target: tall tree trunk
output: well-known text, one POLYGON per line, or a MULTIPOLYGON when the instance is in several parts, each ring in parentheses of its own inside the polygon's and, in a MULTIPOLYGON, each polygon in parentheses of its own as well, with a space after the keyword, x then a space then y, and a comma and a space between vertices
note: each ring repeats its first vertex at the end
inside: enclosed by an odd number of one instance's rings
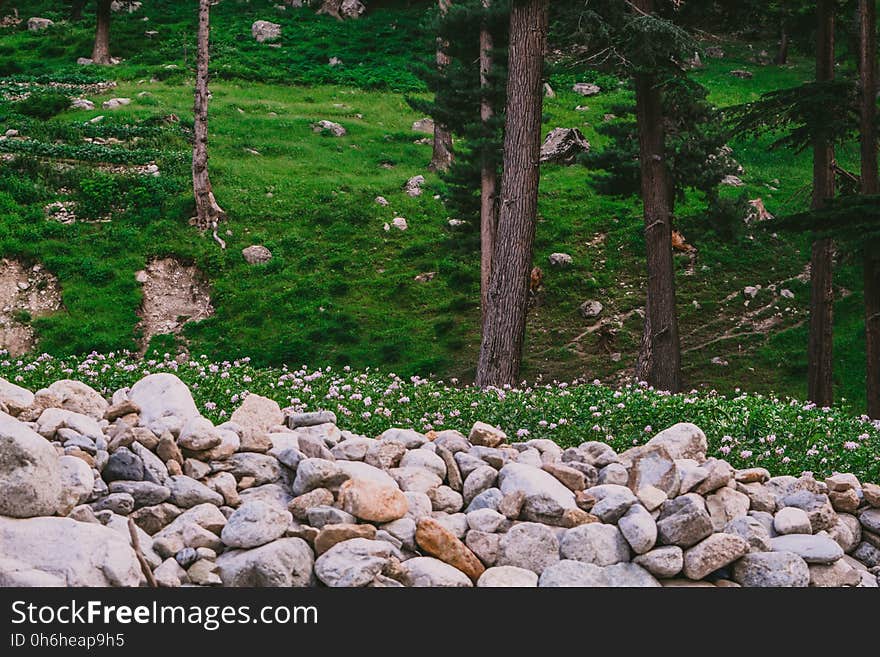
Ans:
POLYGON ((541 135, 543 67, 547 38, 548 0, 517 0, 511 8, 508 87, 501 200, 476 382, 480 386, 515 385, 519 376, 525 330, 530 272, 532 267, 540 172, 539 164, 541 135))
MULTIPOLYGON (((432 159, 429 169, 433 171, 444 171, 448 169, 454 160, 452 135, 448 127, 439 122, 435 122, 432 159)), ((438 70, 442 73, 450 63, 450 58, 446 51, 448 44, 443 39, 437 39, 436 63, 438 70)), ((444 16, 452 3, 451 0, 438 0, 440 12, 444 16)))
POLYGON ((97 18, 94 45, 93 46, 92 59, 94 64, 107 65, 111 63, 109 41, 111 17, 111 0, 97 0, 97 18))
MULTIPOLYGON (((813 242, 811 262, 811 308, 808 356, 808 398, 819 406, 830 406, 833 402, 833 265, 832 261, 833 243, 828 239, 820 239, 813 242)), ((817 0, 817 16, 818 20, 816 78, 818 82, 834 80, 834 0, 817 0)), ((813 186, 812 209, 821 209, 834 194, 835 186, 833 165, 834 161, 834 147, 826 138, 818 137, 814 141, 813 186)))
POLYGON ((774 61, 778 65, 785 65, 788 61, 790 38, 789 36, 787 23, 784 19, 781 24, 781 31, 779 48, 774 61))
MULTIPOLYGON (((483 150, 481 172, 481 303, 482 320, 485 320, 492 259, 497 225, 496 197, 497 193, 497 169, 494 155, 483 150)), ((494 118, 494 109, 488 91, 493 63, 492 51, 494 47, 494 39, 486 19, 483 24, 480 35, 480 81, 483 94, 481 101, 481 117, 487 137, 490 133, 489 122, 494 118)), ((482 0, 484 9, 491 8, 491 0, 482 0)))
MULTIPOLYGON (((681 358, 676 303, 674 268, 672 248, 672 212, 674 196, 665 154, 665 135, 661 92, 655 75, 641 73, 635 76, 637 120, 639 135, 641 186, 644 214, 647 273, 648 281, 644 331, 637 366, 637 376, 656 388, 677 393, 681 387, 681 358)), ((648 14, 653 11, 653 0, 633 0, 634 10, 648 14)))
POLYGON ((194 139, 192 169, 194 194, 196 205, 196 225, 203 230, 216 230, 217 224, 227 217, 216 201, 213 193, 208 170, 208 106, 209 102, 208 91, 209 66, 210 0, 199 0, 197 71, 194 106, 194 139))
MULTIPOLYGON (((859 64, 861 87, 861 124, 860 128, 861 146, 861 192, 866 195, 880 195, 880 177, 878 173, 878 138, 876 122, 877 72, 877 48, 876 7, 875 0, 859 0, 859 29, 860 33, 859 64)), ((868 415, 875 419, 880 419, 880 255, 880 242, 865 245, 864 268, 865 329, 866 335, 866 391, 868 415)))
POLYGON ((70 19, 72 21, 79 21, 82 17, 82 13, 87 0, 72 0, 71 4, 70 19))

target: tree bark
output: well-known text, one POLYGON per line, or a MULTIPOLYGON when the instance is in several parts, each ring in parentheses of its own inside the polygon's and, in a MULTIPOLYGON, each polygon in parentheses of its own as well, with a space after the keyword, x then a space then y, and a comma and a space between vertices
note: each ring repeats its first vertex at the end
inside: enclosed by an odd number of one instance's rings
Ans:
POLYGON ((83 10, 87 0, 72 0, 71 6, 70 17, 70 21, 77 21, 81 20, 83 10))
POLYGON ((779 48, 775 60, 775 64, 780 65, 785 65, 788 61, 790 39, 787 24, 783 19, 781 26, 781 32, 779 48))
MULTIPOLYGON (((672 248, 672 213, 674 194, 665 155, 665 135, 661 92, 655 75, 640 73, 635 76, 637 120, 639 135, 641 186, 644 214, 647 274, 648 280, 644 331, 636 371, 638 378, 661 390, 677 392, 681 389, 681 358, 676 303, 674 268, 672 248)), ((653 9, 653 0, 633 0, 634 10, 649 14, 653 9)))
MULTIPOLYGON (((481 236, 481 310, 483 322, 485 320, 486 308, 497 222, 496 198, 497 194, 497 169, 494 156, 484 151, 482 156, 481 175, 481 212, 480 216, 481 236)), ((488 124, 494 118, 494 108, 488 94, 488 90, 493 62, 492 51, 494 47, 494 40, 487 21, 484 21, 480 35, 480 81, 483 94, 481 101, 481 118, 487 137, 490 132, 488 124)), ((491 0, 483 0, 483 8, 488 9, 491 5, 491 0)))
MULTIPOLYGON (((860 131, 861 153, 861 193, 867 195, 877 195, 880 191, 880 177, 878 173, 878 138, 876 122, 877 72, 877 49, 876 8, 875 0, 859 0, 859 29, 860 33, 859 66, 861 85, 861 122, 860 131)), ((866 349, 866 392, 868 416, 880 420, 880 255, 880 243, 875 242, 865 245, 864 266, 864 290, 866 349)))
POLYGON ((105 65, 109 65, 111 62, 109 42, 111 17, 111 0, 97 0, 97 18, 95 36, 92 54, 92 58, 94 64, 105 65))
MULTIPOLYGON (((819 406, 830 406, 833 402, 833 265, 832 261, 833 243, 828 239, 820 239, 813 243, 811 261, 811 309, 808 354, 808 398, 819 406)), ((816 78, 818 82, 834 80, 834 0, 817 0, 817 16, 818 20, 816 78)), ((821 209, 834 196, 835 186, 833 165, 834 161, 834 145, 821 136, 814 139, 813 186, 812 209, 821 209)))
MULTIPOLYGON (((432 159, 429 169, 433 171, 446 171, 451 165, 454 158, 453 150, 452 135, 448 127, 439 122, 435 122, 432 159)), ((450 63, 450 58, 446 51, 449 44, 439 37, 437 41, 436 62, 438 70, 442 73, 450 63)), ((451 0, 438 0, 440 12, 444 16, 452 4, 451 0)))
POLYGON ((218 224, 227 216, 215 200, 209 176, 208 165, 208 103, 210 8, 211 0, 199 0, 197 71, 194 105, 194 139, 192 169, 194 194, 196 206, 196 225, 203 230, 216 230, 218 224))
POLYGON ((476 383, 481 386, 516 385, 519 375, 525 331, 530 271, 532 267, 540 172, 539 164, 541 135, 543 67, 547 40, 548 0, 520 0, 514 2, 511 8, 508 86, 504 151, 504 170, 501 187, 501 201, 476 383))

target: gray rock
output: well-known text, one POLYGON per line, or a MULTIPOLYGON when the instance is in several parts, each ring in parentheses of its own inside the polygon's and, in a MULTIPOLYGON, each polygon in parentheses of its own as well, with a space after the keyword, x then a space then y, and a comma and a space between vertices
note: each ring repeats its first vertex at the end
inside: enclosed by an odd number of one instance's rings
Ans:
POLYGON ((446 479, 447 469, 446 464, 442 458, 436 454, 426 449, 414 449, 407 452, 402 458, 400 464, 400 468, 414 467, 424 469, 431 472, 442 480, 446 479))
POLYGON ((489 488, 475 497, 466 508, 464 512, 469 513, 480 509, 487 508, 497 510, 504 496, 500 489, 496 488, 489 488))
POLYGON ((598 475, 598 481, 600 485, 610 485, 627 486, 629 479, 629 473, 625 466, 619 463, 611 463, 599 470, 598 475))
POLYGON ((287 528, 292 521, 292 516, 288 511, 258 500, 243 503, 229 518, 221 534, 221 540, 228 546, 234 548, 252 548, 267 544, 283 536, 287 528))
POLYGON ((109 489, 111 493, 128 493, 133 499, 135 508, 160 504, 168 500, 171 495, 170 489, 165 486, 146 481, 114 481, 110 483, 109 489))
POLYGON ((866 541, 862 541, 852 553, 852 557, 854 558, 869 568, 874 568, 880 565, 880 549, 866 541))
POLYGON ((60 473, 62 492, 59 498, 57 512, 61 515, 67 515, 76 506, 87 501, 91 497, 95 483, 95 479, 92 469, 82 459, 71 456, 61 456, 58 461, 60 473))
POLYGON ((337 420, 335 413, 331 411, 303 412, 303 413, 285 411, 286 424, 290 428, 295 429, 301 427, 309 427, 324 424, 336 424, 337 420))
POLYGON ((808 514, 804 510, 793 507, 785 507, 776 512, 774 519, 774 528, 777 534, 781 535, 792 534, 812 534, 812 528, 808 514))
MULTIPOLYGON (((116 586, 137 587, 143 578, 135 553, 126 539, 114 530, 99 524, 78 522, 68 518, 45 517, 24 519, 0 518, 0 563, 7 560, 16 562, 22 568, 39 573, 42 586, 53 580, 70 587, 79 586, 98 587, 116 586)), ((1 581, 5 574, 0 574, 1 581)))
POLYGON ((504 515, 495 510, 486 508, 473 511, 467 514, 466 513, 469 529, 490 533, 496 532, 507 519, 504 515))
POLYGON ((61 469, 56 451, 44 438, 8 414, 0 412, 0 515, 22 518, 54 514, 58 508, 62 492, 61 469))
POLYGON ((647 570, 634 563, 630 563, 622 562, 603 568, 605 578, 609 587, 643 588, 652 587, 660 587, 661 585, 647 570))
POLYGON ((281 25, 273 22, 262 20, 258 20, 253 23, 251 29, 253 38, 259 43, 271 42, 276 41, 281 38, 281 25))
POLYGON ((313 552, 306 542, 299 538, 283 538, 263 546, 249 550, 230 550, 219 556, 216 563, 219 569, 219 574, 224 586, 237 587, 305 587, 314 585, 313 567, 314 563, 313 552))
POLYGON ((679 423, 655 435, 647 444, 648 446, 659 445, 665 447, 669 456, 675 459, 693 459, 700 463, 706 460, 706 453, 708 446, 706 436, 700 428, 690 423, 679 423))
POLYGON ((570 559, 594 564, 598 566, 607 566, 630 560, 630 549, 621 532, 616 526, 597 523, 591 523, 567 530, 560 543, 562 558, 570 559))
POLYGON ((315 561, 315 574, 325 585, 333 587, 363 587, 368 585, 383 569, 391 557, 394 549, 390 543, 362 538, 357 538, 337 543, 315 561))
POLYGON ((495 469, 487 465, 482 465, 469 473, 466 477, 463 483, 463 491, 462 493, 465 504, 470 504, 477 495, 494 486, 499 474, 495 469))
POLYGON ((171 492, 170 501, 175 505, 182 508, 190 508, 204 503, 208 503, 220 506, 224 503, 223 496, 199 482, 184 475, 177 475, 168 478, 167 485, 171 492))
POLYGON ((389 473, 397 483, 399 488, 404 491, 412 491, 426 493, 430 490, 441 485, 442 481, 436 474, 426 469, 418 467, 400 467, 389 470, 389 473))
POLYGON ((744 556, 734 564, 732 572, 732 579, 743 587, 808 587, 810 576, 808 567, 805 561, 796 554, 789 552, 764 552, 762 553, 750 553, 744 556))
POLYGON ((433 511, 443 511, 449 513, 455 513, 460 512, 464 504, 462 495, 448 486, 439 486, 428 491, 427 494, 431 501, 433 511))
POLYGON ((134 509, 134 500, 132 496, 127 493, 113 493, 102 498, 93 504, 93 508, 96 513, 105 510, 109 510, 116 514, 128 516, 134 509))
POLYGON ((637 500, 633 492, 625 486, 612 484, 602 484, 587 490, 597 501, 591 510, 592 513, 606 523, 612 523, 619 520, 637 500))
POLYGON ((635 449, 639 450, 632 460, 632 464, 629 470, 627 484, 630 489, 635 492, 646 486, 653 486, 665 492, 669 498, 676 496, 680 485, 680 478, 676 464, 663 445, 656 444, 635 449))
POLYGON ((242 255, 245 261, 249 264, 263 264, 270 261, 272 258, 272 253, 268 248, 262 245, 252 245, 242 249, 242 255))
POLYGON ((405 561, 402 566, 404 580, 407 586, 414 587, 472 587, 473 585, 469 577, 452 566, 432 557, 417 557, 405 561))
POLYGON ((657 535, 657 527, 653 517, 641 504, 633 504, 618 522, 618 528, 629 545, 636 554, 642 554, 652 549, 656 543, 657 535))
POLYGON ((755 518, 751 516, 743 516, 730 521, 723 529, 723 533, 738 535, 747 541, 750 547, 750 552, 762 552, 771 551, 770 535, 766 528, 755 518))
POLYGON ((191 394, 186 385, 175 375, 168 373, 160 373, 146 376, 133 385, 129 393, 129 399, 141 408, 139 424, 148 428, 158 436, 162 435, 166 430, 177 436, 184 423, 191 418, 199 415, 191 394))
POLYGON ((395 442, 403 445, 407 450, 416 449, 420 447, 428 442, 427 438, 422 434, 411 429, 397 428, 389 428, 380 435, 379 440, 386 442, 395 442))
POLYGON ((131 451, 142 460, 144 468, 144 480, 155 484, 164 485, 169 477, 168 469, 158 456, 148 449, 142 444, 138 442, 134 442, 131 446, 131 451))
POLYGON ((774 552, 786 552, 796 554, 808 563, 823 564, 830 564, 844 556, 843 550, 833 539, 821 535, 799 534, 790 534, 783 536, 779 536, 771 539, 771 547, 774 552))
POLYGON ((864 529, 876 534, 880 534, 880 509, 873 508, 862 511, 859 516, 859 520, 864 529))
POLYGON ((550 527, 537 523, 525 522, 516 525, 502 536, 499 548, 499 553, 496 564, 500 566, 513 566, 531 571, 540 575, 546 568, 560 560, 560 545, 555 532, 550 527))
POLYGON ((477 556, 484 566, 489 567, 494 566, 497 562, 498 556, 500 552, 500 543, 503 535, 499 534, 488 533, 476 530, 469 530, 465 537, 465 545, 477 556))
POLYGON ((732 488, 726 486, 719 489, 714 493, 707 496, 705 500, 706 507, 711 519, 714 531, 720 532, 727 523, 736 518, 746 516, 750 507, 750 501, 748 497, 732 488))
POLYGON ((570 560, 563 560, 550 566, 543 571, 538 582, 538 587, 604 587, 608 585, 605 569, 593 564, 570 560))
POLYGON ((538 575, 533 571, 513 566, 498 566, 486 569, 477 582, 477 587, 508 587, 533 588, 538 586, 538 575))
POLYGON ((656 577, 665 578, 670 578, 676 576, 683 569, 684 561, 683 552, 681 548, 677 546, 666 546, 653 549, 647 553, 636 556, 632 562, 639 565, 656 577))
POLYGON ((267 454, 245 452, 231 455, 226 462, 229 471, 239 480, 245 477, 253 477, 255 487, 278 481, 281 477, 281 468, 277 459, 267 454))
POLYGON ((311 458, 302 460, 297 467, 296 477, 293 483, 292 490, 294 495, 298 496, 317 488, 323 488, 334 489, 339 487, 342 483, 350 478, 349 474, 343 471, 338 463, 319 459, 311 458))
POLYGON ((667 545, 677 545, 683 548, 691 547, 713 533, 713 522, 704 506, 703 497, 690 493, 665 502, 662 506, 657 524, 659 543, 667 545))
POLYGON ((142 481, 144 478, 144 465, 141 458, 125 447, 120 447, 114 453, 110 455, 109 459, 102 471, 102 477, 107 484, 118 480, 131 481, 142 481))
POLYGON ((546 137, 541 147, 540 158, 541 163, 550 162, 567 165, 573 164, 581 154, 589 152, 591 146, 579 129, 575 128, 562 128, 556 127, 546 137))
POLYGON ((837 524, 837 515, 833 508, 827 495, 802 489, 784 494, 779 500, 779 507, 795 507, 806 511, 809 517, 813 533, 824 530, 829 530, 837 524))
POLYGON ((353 515, 335 507, 327 505, 319 505, 308 509, 307 514, 309 525, 318 529, 322 529, 325 525, 336 524, 353 524, 357 523, 357 518, 353 515))

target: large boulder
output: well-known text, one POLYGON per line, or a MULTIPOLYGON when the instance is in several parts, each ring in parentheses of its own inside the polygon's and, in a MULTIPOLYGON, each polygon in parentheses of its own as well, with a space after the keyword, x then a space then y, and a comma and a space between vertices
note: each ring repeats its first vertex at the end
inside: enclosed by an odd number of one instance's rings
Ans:
POLYGON ((187 421, 200 415, 190 392, 186 385, 175 375, 168 373, 150 374, 139 381, 129 390, 129 399, 141 408, 140 425, 146 427, 158 436, 167 431, 178 436, 181 429, 187 421))
POLYGON ((137 558, 126 537, 120 533, 100 524, 79 522, 68 518, 46 518, 14 519, 0 517, 0 562, 9 559, 56 578, 64 586, 104 587, 111 586, 138 586, 143 578, 137 558))
POLYGON ((283 424, 284 416, 277 402, 268 398, 253 394, 249 394, 239 408, 234 411, 230 421, 240 426, 242 430, 241 437, 243 442, 252 443, 263 435, 270 433, 270 429, 283 424))
POLYGON ((281 25, 273 22, 262 20, 258 20, 253 23, 251 29, 253 38, 260 43, 276 41, 281 37, 281 25))
POLYGON ((541 147, 540 162, 550 162, 567 165, 573 164, 580 154, 589 152, 591 146, 579 129, 575 128, 561 128, 557 127, 547 135, 541 147))
POLYGON ((231 550, 223 553, 217 560, 220 578, 225 586, 238 587, 302 587, 314 585, 313 567, 314 563, 314 556, 311 549, 305 541, 299 538, 283 538, 254 549, 246 550, 231 550))
POLYGON ((0 411, 16 416, 20 413, 34 404, 35 398, 32 392, 7 380, 0 378, 0 411))
POLYGON ((61 407, 67 410, 86 415, 98 420, 102 419, 109 404, 101 394, 86 384, 73 380, 59 380, 50 385, 47 390, 61 401, 61 407))
POLYGON ((525 501, 522 512, 525 519, 537 522, 559 522, 565 510, 576 508, 574 493, 567 488, 557 479, 550 474, 536 467, 510 462, 499 471, 499 487, 504 495, 519 490, 525 494, 525 501))
POLYGON ((62 491, 62 474, 56 450, 46 439, 8 414, 0 412, 0 515, 21 518, 54 515, 58 509, 62 491))
POLYGON ((705 462, 708 445, 704 432, 694 424, 686 423, 678 423, 654 436, 646 445, 660 445, 664 446, 669 456, 674 459, 692 459, 700 463, 705 462))
POLYGON ((54 25, 54 22, 50 19, 38 17, 30 17, 27 22, 27 27, 30 32, 38 32, 46 29, 54 25))

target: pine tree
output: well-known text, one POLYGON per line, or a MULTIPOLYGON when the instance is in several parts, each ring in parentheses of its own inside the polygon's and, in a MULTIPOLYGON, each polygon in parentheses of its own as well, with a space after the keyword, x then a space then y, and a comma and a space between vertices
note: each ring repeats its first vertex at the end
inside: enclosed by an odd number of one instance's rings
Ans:
MULTIPOLYGON (((861 123, 860 127, 861 147, 861 194, 868 196, 880 194, 880 178, 878 174, 877 87, 877 20, 875 0, 859 0, 859 19, 860 41, 859 55, 861 123)), ((864 289, 866 352, 866 393, 868 416, 880 420, 880 239, 866 242, 864 258, 864 289)))
POLYGON ((91 58, 94 64, 107 65, 111 63, 109 40, 111 19, 111 0, 97 0, 97 9, 96 26, 94 44, 91 58))
POLYGON ((513 3, 510 18, 510 39, 504 156, 498 224, 476 380, 478 386, 516 385, 519 377, 525 331, 529 278, 532 266, 540 171, 540 152, 543 93, 543 69, 547 38, 548 0, 520 0, 513 3))

